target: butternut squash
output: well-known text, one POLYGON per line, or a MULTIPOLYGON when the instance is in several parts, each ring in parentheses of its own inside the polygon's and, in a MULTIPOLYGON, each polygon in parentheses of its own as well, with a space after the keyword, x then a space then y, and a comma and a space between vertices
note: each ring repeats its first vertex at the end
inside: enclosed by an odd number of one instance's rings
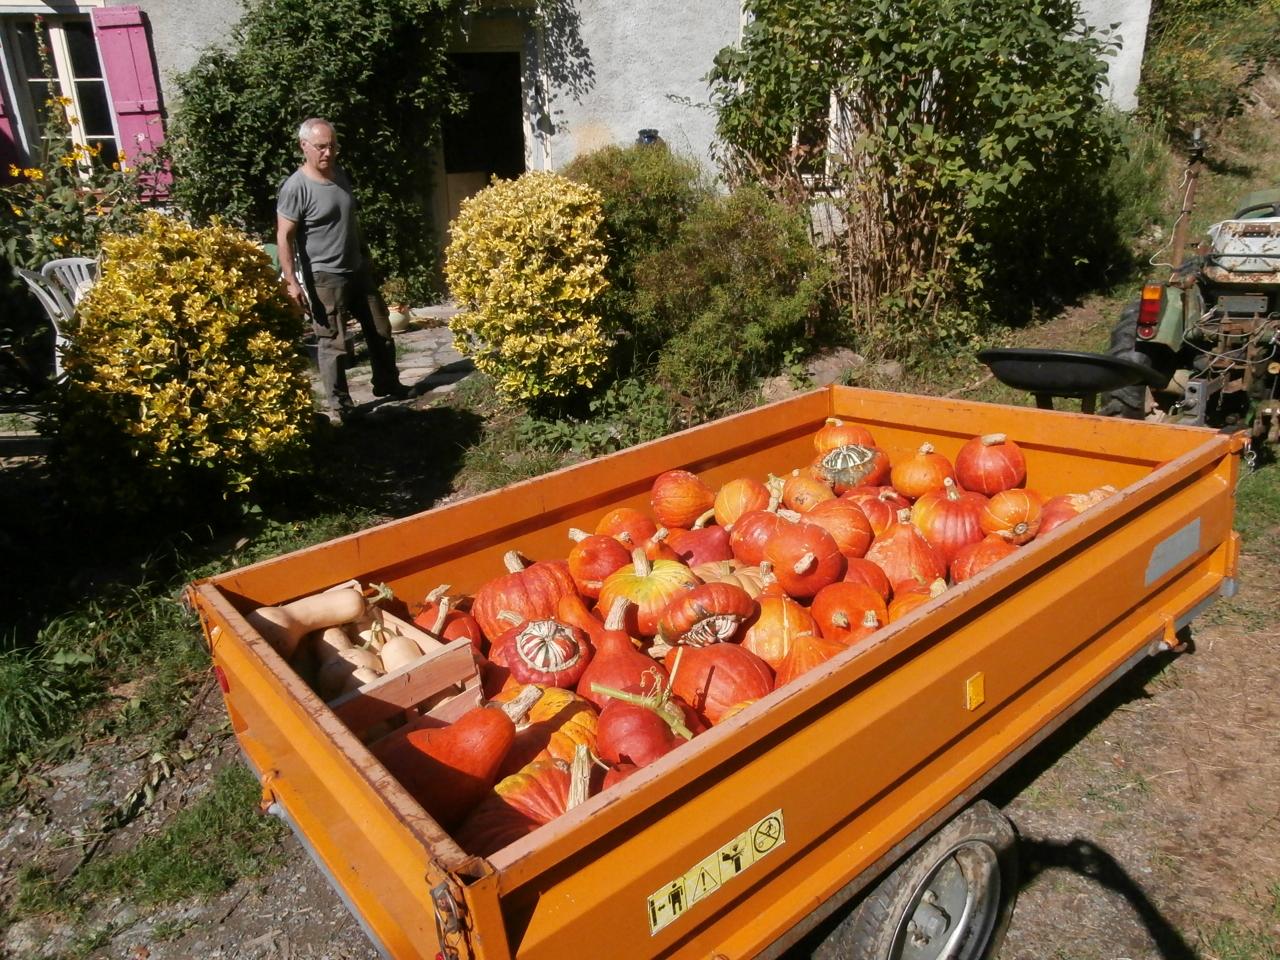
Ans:
POLYGON ((353 621, 364 615, 366 608, 365 596, 356 588, 343 588, 301 598, 280 606, 261 607, 249 613, 246 618, 251 627, 286 660, 292 657, 303 637, 311 632, 353 621))

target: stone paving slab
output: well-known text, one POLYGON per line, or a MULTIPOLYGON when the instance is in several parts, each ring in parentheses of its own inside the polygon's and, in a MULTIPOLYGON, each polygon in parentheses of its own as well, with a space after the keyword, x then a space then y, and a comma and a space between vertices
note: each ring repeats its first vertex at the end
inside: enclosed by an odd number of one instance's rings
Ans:
MULTIPOLYGON (((474 370, 474 366, 453 347, 451 330, 441 322, 457 311, 449 306, 418 308, 413 312, 414 322, 408 330, 394 334, 394 339, 401 382, 414 389, 415 396, 399 401, 374 397, 372 393, 371 369, 357 330, 353 331, 356 342, 355 364, 347 370, 348 387, 356 408, 365 413, 412 404, 416 398, 443 394, 451 391, 457 382, 474 370)), ((313 387, 320 398, 318 372, 313 362, 310 369, 313 387)))

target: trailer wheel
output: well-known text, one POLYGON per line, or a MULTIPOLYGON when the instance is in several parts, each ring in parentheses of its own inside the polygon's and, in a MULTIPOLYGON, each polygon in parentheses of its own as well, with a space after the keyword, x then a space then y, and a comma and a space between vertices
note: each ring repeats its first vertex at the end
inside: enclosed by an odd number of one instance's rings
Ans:
POLYGON ((1010 822, 991 804, 980 800, 957 815, 901 863, 864 897, 852 914, 836 928, 813 956, 845 960, 980 960, 994 956, 1004 936, 1017 892, 1017 861, 1016 834, 1010 822))

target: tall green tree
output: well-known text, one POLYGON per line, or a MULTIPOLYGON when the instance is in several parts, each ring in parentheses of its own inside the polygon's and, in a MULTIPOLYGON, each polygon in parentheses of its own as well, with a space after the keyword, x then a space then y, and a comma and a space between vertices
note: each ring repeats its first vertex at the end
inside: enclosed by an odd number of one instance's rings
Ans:
POLYGON ((1111 40, 1084 25, 1076 0, 747 0, 748 23, 740 45, 720 51, 711 76, 726 166, 734 179, 760 181, 777 195, 815 211, 819 235, 839 263, 837 294, 862 340, 878 340, 885 352, 903 352, 913 340, 971 337, 987 315, 988 284, 1007 271, 1002 256, 1044 273, 1059 257, 1040 247, 1053 237, 1011 228, 1038 204, 1062 205, 1063 186, 1103 170, 1112 142, 1105 119, 1103 83, 1111 40))
POLYGON ((432 284, 436 253, 429 207, 432 153, 439 141, 441 116, 460 104, 448 81, 447 44, 465 0, 258 0, 249 7, 226 46, 207 51, 191 70, 178 78, 171 144, 175 176, 174 201, 200 221, 219 214, 255 234, 274 235, 274 198, 280 182, 299 162, 296 133, 301 120, 322 115, 336 124, 342 152, 340 161, 352 176, 367 240, 382 271, 409 279, 415 294, 432 284))

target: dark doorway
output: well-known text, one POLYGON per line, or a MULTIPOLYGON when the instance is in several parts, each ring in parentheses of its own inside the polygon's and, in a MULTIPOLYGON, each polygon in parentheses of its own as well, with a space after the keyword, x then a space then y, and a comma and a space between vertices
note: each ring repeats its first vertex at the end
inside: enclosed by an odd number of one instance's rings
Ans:
POLYGON ((449 190, 450 221, 456 213, 461 200, 485 186, 493 176, 511 180, 525 171, 525 150, 523 133, 520 54, 515 52, 494 53, 457 53, 448 55, 454 83, 468 97, 468 109, 461 115, 446 118, 443 128, 444 163, 449 190))

